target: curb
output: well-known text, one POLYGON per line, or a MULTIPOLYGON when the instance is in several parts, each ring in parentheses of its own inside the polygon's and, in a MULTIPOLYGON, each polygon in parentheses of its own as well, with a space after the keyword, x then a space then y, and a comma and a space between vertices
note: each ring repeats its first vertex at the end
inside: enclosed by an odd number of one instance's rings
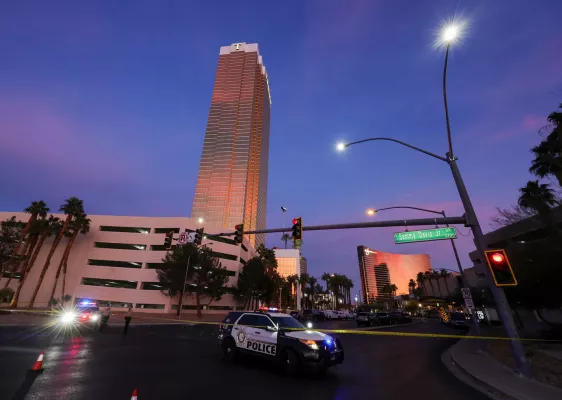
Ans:
POLYGON ((500 391, 483 381, 475 377, 465 370, 460 364, 455 361, 453 355, 454 351, 454 347, 458 345, 459 341, 447 349, 441 356, 441 360, 447 370, 458 379, 479 392, 486 395, 492 399, 497 400, 518 400, 500 391))

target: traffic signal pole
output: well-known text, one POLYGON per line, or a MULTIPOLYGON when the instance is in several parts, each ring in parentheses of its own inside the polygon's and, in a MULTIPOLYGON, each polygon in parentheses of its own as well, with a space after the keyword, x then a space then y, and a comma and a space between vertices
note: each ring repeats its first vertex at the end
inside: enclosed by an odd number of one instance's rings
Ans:
MULTIPOLYGON (((488 281, 488 285, 495 301, 497 310, 507 335, 511 339, 510 343, 518 372, 526 377, 531 377, 530 367, 526 358, 523 346, 520 340, 510 307, 507 301, 504 291, 495 285, 491 272, 488 268, 484 268, 484 272, 488 281)), ((485 253, 486 245, 482 231, 467 190, 456 162, 456 158, 450 158, 447 152, 448 162, 462 202, 465 210, 466 215, 467 225, 471 228, 474 238, 475 245, 482 263, 486 260, 485 253)))

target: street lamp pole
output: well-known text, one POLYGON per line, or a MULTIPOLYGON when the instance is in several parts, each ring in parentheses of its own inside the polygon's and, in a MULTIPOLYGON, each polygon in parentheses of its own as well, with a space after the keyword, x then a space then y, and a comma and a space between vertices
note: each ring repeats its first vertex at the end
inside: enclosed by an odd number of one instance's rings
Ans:
MULTIPOLYGON (((453 250, 461 278, 463 283, 463 287, 470 290, 470 286, 463 270, 454 239, 450 239, 453 250)), ((441 215, 446 219, 446 215, 444 211, 436 211, 422 208, 407 206, 395 206, 393 207, 388 207, 374 210, 375 213, 386 210, 395 209, 412 209, 432 213, 441 215)), ((478 318, 475 312, 471 312, 472 319, 476 333, 479 337, 481 334, 478 318)), ((445 225, 449 228, 449 223, 445 225)))
POLYGON ((179 307, 180 307, 178 317, 178 319, 181 319, 181 315, 183 306, 183 298, 185 294, 185 287, 187 279, 188 272, 190 263, 190 260, 192 253, 188 256, 188 258, 186 266, 186 270, 184 279, 183 284, 182 290, 179 307))

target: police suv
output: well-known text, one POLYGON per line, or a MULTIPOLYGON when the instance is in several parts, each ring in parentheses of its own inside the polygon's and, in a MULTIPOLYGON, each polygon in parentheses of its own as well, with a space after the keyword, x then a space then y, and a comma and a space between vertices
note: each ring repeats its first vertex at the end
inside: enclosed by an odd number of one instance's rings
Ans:
POLYGON ((323 373, 329 367, 342 363, 344 359, 344 351, 339 339, 335 339, 323 333, 306 329, 299 321, 287 314, 257 311, 258 312, 231 312, 219 327, 218 337, 222 342, 222 349, 225 359, 229 362, 233 362, 239 354, 245 354, 264 357, 277 362, 282 366, 287 374, 292 375, 299 371, 302 367, 323 373))

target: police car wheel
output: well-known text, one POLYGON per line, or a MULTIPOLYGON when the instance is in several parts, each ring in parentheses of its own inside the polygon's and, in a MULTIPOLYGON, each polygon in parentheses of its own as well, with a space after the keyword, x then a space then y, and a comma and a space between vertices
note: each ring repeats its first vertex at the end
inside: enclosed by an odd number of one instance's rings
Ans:
POLYGON ((229 338, 229 339, 224 340, 222 344, 223 353, 225 360, 229 363, 233 363, 236 359, 237 353, 237 349, 235 344, 233 340, 229 338))
POLYGON ((290 349, 283 350, 283 358, 282 356, 284 370, 287 375, 292 376, 298 372, 299 368, 299 361, 298 357, 294 351, 290 349))

